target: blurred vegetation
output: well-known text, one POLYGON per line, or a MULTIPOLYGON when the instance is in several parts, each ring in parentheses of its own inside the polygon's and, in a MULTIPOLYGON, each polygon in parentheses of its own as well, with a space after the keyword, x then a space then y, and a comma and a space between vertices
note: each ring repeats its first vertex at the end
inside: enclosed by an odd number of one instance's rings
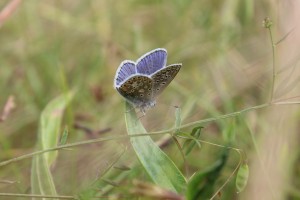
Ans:
MULTIPOLYGON (((172 127, 175 122, 175 106, 181 107, 182 124, 237 111, 268 102, 270 94, 272 56, 270 40, 268 31, 262 27, 262 20, 269 15, 277 24, 274 5, 269 1, 235 0, 217 1, 176 0, 172 1, 152 0, 98 0, 79 1, 27 0, 21 2, 14 13, 0 27, 0 112, 9 96, 14 96, 16 107, 4 122, 0 122, 0 161, 20 156, 34 151, 36 146, 41 112, 52 99, 71 90, 77 91, 66 111, 62 125, 68 127, 68 143, 103 137, 126 135, 124 116, 124 101, 113 87, 113 81, 117 67, 125 59, 135 60, 145 53, 155 48, 162 47, 168 49, 168 63, 183 63, 183 67, 171 84, 158 99, 158 104, 140 119, 149 132, 164 130, 172 127)), ((151 182, 139 165, 128 139, 124 139, 86 145, 59 151, 58 159, 51 169, 57 193, 63 195, 75 195, 82 190, 90 193, 88 189, 100 176, 104 179, 97 189, 102 194, 118 198, 123 195, 138 196, 132 189, 140 187, 154 189, 150 185, 142 185, 151 182), (122 170, 113 169, 109 166, 115 162, 122 170), (111 174, 105 173, 109 167, 111 174), (119 187, 113 186, 115 182, 119 187)), ((209 142, 242 149, 249 157, 256 153, 255 128, 258 123, 262 130, 268 125, 261 109, 250 113, 205 124, 199 139, 209 142)), ((224 148, 207 144, 195 145, 184 162, 177 145, 171 140, 162 148, 188 179, 195 172, 210 168, 224 155, 224 148)), ((8 180, 14 183, 0 183, 0 192, 19 193, 31 193, 30 182, 31 159, 26 159, 1 168, 0 181, 8 180)), ((241 160, 236 152, 230 151, 227 158, 213 177, 217 176, 212 194, 225 183, 241 160)), ((243 193, 237 194, 233 177, 227 183, 216 198, 223 199, 243 199, 243 193)), ((297 162, 291 165, 292 173, 295 177, 288 193, 289 199, 299 199, 299 157, 297 162)), ((0 1, 0 8, 4 8, 10 1, 0 1)), ((181 130, 189 134, 195 126, 181 130)), ((155 140, 161 141, 164 136, 154 136, 155 140)), ((294 161, 299 155, 299 150, 295 150, 294 161)), ((180 138, 179 142, 183 144, 185 140, 180 138)))

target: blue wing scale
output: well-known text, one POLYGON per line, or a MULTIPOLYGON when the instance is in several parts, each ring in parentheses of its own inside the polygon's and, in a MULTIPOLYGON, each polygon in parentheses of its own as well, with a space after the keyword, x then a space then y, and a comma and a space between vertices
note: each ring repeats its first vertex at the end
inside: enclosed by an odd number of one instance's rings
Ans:
POLYGON ((149 76, 156 72, 162 68, 166 66, 167 58, 167 52, 165 49, 159 48, 154 50, 153 50, 144 55, 140 58, 137 60, 136 67, 137 73, 144 75, 148 75, 149 76))

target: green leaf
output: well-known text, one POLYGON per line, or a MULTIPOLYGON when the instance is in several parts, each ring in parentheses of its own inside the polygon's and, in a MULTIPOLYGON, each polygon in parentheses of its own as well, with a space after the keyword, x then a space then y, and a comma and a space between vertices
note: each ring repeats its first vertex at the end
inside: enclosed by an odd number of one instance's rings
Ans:
MULTIPOLYGON (((73 93, 70 92, 64 95, 58 97, 50 102, 43 111, 41 115, 38 135, 37 148, 39 150, 44 150, 50 148, 56 147, 59 140, 60 127, 62 119, 63 111, 73 97, 73 93)), ((52 195, 57 195, 52 175, 51 176, 50 168, 57 156, 57 151, 50 152, 40 155, 33 158, 31 172, 31 188, 33 194, 52 195)))
POLYGON ((60 145, 62 145, 66 144, 66 143, 68 136, 68 128, 66 125, 64 131, 60 140, 60 145))
POLYGON ((239 169, 237 175, 236 180, 236 184, 237 192, 239 193, 243 191, 247 184, 249 175, 249 168, 247 164, 242 164, 239 169))
MULTIPOLYGON (((60 127, 64 109, 73 97, 73 93, 70 92, 70 93, 62 95, 56 98, 49 103, 43 111, 41 115, 39 133, 38 137, 39 139, 38 144, 40 149, 46 149, 51 148, 57 146, 57 143, 59 139, 60 133, 60 127)), ((49 165, 51 165, 54 160, 55 160, 58 153, 57 151, 54 151, 44 154, 49 165)))
POLYGON ((201 146, 201 145, 196 139, 199 139, 201 132, 202 128, 203 128, 202 126, 198 126, 198 127, 193 128, 192 133, 190 135, 194 137, 192 138, 196 138, 194 139, 188 139, 184 142, 183 147, 185 150, 185 155, 188 155, 192 150, 196 144, 198 144, 200 148, 201 146))
POLYGON ((54 183, 53 178, 50 171, 50 168, 46 161, 45 156, 41 155, 40 155, 33 158, 31 172, 31 193, 36 194, 47 195, 51 195, 56 196, 57 194, 54 183))
MULTIPOLYGON (((131 137, 130 141, 134 149, 136 154, 142 165, 152 180, 159 186, 172 191, 180 193, 184 190, 186 184, 186 180, 180 171, 173 162, 155 143, 150 136, 143 136, 141 137, 131 137)), ((134 108, 126 101, 126 112, 125 116, 127 129, 128 134, 133 136, 139 134, 147 133, 145 129, 137 117, 134 108)))
POLYGON ((210 199, 212 196, 214 192, 214 186, 220 174, 220 173, 224 166, 227 160, 228 156, 228 151, 226 148, 222 153, 219 159, 211 166, 207 169, 203 171, 199 171, 194 174, 190 179, 188 183, 186 194, 187 200, 195 200, 210 199))

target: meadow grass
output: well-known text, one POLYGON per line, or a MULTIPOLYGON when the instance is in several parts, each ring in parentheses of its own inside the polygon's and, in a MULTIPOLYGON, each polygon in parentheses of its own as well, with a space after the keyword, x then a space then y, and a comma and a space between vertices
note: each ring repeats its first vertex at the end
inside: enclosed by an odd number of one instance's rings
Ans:
MULTIPOLYGON (((266 1, 179 1, 142 0, 113 1, 71 1, 47 1, 29 0, 19 2, 14 12, 2 21, 0 16, 0 75, 1 85, 0 109, 4 110, 7 99, 13 95, 15 106, 0 123, 0 199, 48 198, 57 199, 91 199, 95 197, 127 199, 139 198, 152 199, 164 198, 183 199, 300 199, 298 133, 297 122, 299 118, 297 54, 290 53, 297 44, 297 32, 291 19, 282 6, 266 1), (183 63, 182 68, 174 80, 159 97, 157 105, 137 121, 142 128, 133 135, 127 135, 125 119, 124 101, 113 87, 113 79, 117 68, 124 59, 137 60, 143 53, 159 47, 168 49, 168 63, 183 63), (160 158, 167 160, 170 171, 163 176, 151 175, 148 170, 160 170, 158 165, 149 167, 146 162, 139 162, 142 150, 133 146, 130 141, 145 140, 149 135, 160 149, 151 162, 156 162, 160 158), (58 144, 63 131, 62 127, 68 127, 68 136, 66 143, 58 144), (274 24, 266 29, 260 24, 267 15, 274 24), (71 102, 66 97, 71 89, 74 93, 71 102), (164 186, 159 180, 172 182, 164 186), (63 117, 57 111, 65 110, 63 117), (178 106, 182 112, 176 114, 178 106), (47 113, 45 108, 52 107, 47 113)), ((0 2, 1 11, 11 1, 0 2)))

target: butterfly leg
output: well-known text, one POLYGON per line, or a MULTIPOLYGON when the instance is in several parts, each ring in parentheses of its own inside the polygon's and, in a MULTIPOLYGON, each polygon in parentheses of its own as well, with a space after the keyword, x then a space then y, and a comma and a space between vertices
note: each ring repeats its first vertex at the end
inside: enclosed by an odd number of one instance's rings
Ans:
POLYGON ((133 106, 131 109, 125 111, 125 113, 128 113, 135 109, 133 106))
POLYGON ((143 115, 138 116, 137 120, 136 121, 136 126, 138 123, 138 121, 146 115, 145 110, 142 110, 141 107, 139 112, 143 113, 141 114, 143 115))

